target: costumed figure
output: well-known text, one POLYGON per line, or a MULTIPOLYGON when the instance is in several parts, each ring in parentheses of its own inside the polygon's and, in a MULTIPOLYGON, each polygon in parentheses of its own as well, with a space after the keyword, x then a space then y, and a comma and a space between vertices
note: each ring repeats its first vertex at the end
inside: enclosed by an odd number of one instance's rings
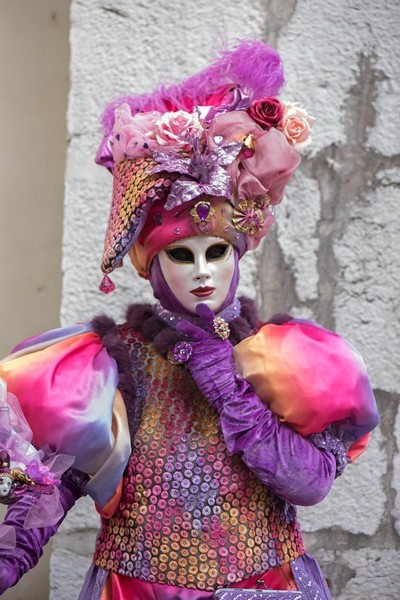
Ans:
MULTIPOLYGON (((363 363, 357 352, 336 334, 307 321, 279 314, 266 323, 260 322, 253 301, 235 296, 239 278, 239 261, 246 251, 256 248, 275 220, 275 208, 282 200, 286 184, 301 161, 299 153, 310 143, 310 130, 314 120, 300 104, 277 99, 284 81, 280 58, 274 50, 257 41, 243 41, 197 75, 170 87, 160 86, 152 94, 130 95, 110 102, 102 117, 104 136, 96 160, 113 173, 113 197, 102 262, 103 280, 100 288, 108 294, 115 288, 109 274, 128 256, 141 277, 148 279, 158 303, 131 306, 122 326, 103 316, 88 323, 54 331, 22 342, 0 366, 0 374, 17 397, 34 436, 31 442, 45 453, 73 455, 73 467, 65 472, 57 489, 64 514, 81 494, 89 494, 95 501, 102 520, 93 561, 81 594, 81 599, 159 599, 206 600, 228 594, 225 588, 253 590, 261 585, 294 598, 326 600, 331 596, 317 563, 306 551, 294 506, 318 504, 328 493, 336 476, 365 449, 369 433, 379 422, 376 406, 363 363)), ((5 524, 15 530, 16 546, 12 553, 0 553, 0 590, 10 587, 38 560, 42 548, 60 523, 29 529, 23 527, 28 504, 24 497, 8 509, 5 524)))

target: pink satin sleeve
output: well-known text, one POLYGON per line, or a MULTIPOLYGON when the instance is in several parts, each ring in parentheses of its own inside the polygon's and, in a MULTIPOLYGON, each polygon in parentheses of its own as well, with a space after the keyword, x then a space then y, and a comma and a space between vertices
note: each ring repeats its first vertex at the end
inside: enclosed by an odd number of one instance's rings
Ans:
POLYGON ((59 341, 49 341, 47 334, 31 340, 19 346, 17 352, 0 363, 0 377, 6 380, 9 392, 16 395, 33 434, 33 444, 49 454, 67 454, 75 457, 74 467, 94 477, 89 485, 92 497, 103 507, 115 491, 130 453, 130 438, 118 444, 115 452, 116 440, 113 430, 117 422, 119 431, 124 430, 123 419, 113 412, 119 376, 114 359, 109 356, 98 335, 91 331, 63 338, 63 330, 59 330, 59 341), (108 473, 103 475, 104 465, 108 465, 108 473))
POLYGON ((322 431, 333 423, 338 424, 342 439, 351 443, 348 455, 354 459, 365 447, 369 433, 379 421, 375 399, 370 385, 365 366, 359 353, 339 335, 307 321, 293 320, 280 325, 266 324, 254 335, 244 340, 234 348, 234 359, 236 372, 252 385, 256 393, 282 421, 304 436, 322 431))

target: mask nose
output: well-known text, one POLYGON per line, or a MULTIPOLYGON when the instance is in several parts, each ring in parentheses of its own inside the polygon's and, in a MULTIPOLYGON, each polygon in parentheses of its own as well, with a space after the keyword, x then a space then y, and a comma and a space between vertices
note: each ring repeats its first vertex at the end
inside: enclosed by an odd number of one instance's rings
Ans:
POLYGON ((195 271, 194 273, 195 279, 199 281, 204 280, 208 280, 211 276, 209 264, 206 259, 205 255, 201 254, 196 256, 195 263, 195 271))

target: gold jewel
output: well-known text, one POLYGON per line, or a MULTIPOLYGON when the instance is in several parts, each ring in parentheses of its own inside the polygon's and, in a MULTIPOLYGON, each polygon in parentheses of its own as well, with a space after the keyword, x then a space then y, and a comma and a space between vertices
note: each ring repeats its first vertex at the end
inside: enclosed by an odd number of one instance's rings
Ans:
POLYGON ((225 340, 229 338, 230 333, 230 329, 228 323, 221 317, 215 317, 213 320, 213 332, 219 337, 223 340, 225 340))
POLYGON ((248 134, 250 135, 245 136, 241 141, 244 146, 248 149, 254 152, 255 146, 254 138, 252 134, 248 134))
POLYGON ((265 196, 261 196, 254 199, 254 203, 259 210, 264 210, 269 206, 271 201, 271 197, 267 194, 265 196))
POLYGON ((264 217, 261 209, 257 207, 256 203, 252 200, 245 200, 236 206, 233 212, 232 219, 235 228, 239 231, 253 235, 261 231, 264 225, 264 217))

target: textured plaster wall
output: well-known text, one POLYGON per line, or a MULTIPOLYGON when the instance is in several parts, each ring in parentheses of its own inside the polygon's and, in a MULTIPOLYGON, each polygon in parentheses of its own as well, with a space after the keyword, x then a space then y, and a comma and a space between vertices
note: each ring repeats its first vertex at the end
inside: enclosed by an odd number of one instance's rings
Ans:
MULTIPOLYGON (((400 434, 398 361, 400 329, 398 300, 400 296, 399 255, 400 146, 396 116, 400 78, 399 1, 347 0, 254 0, 250 2, 216 0, 153 2, 110 0, 72 1, 71 44, 71 87, 68 117, 69 141, 66 187, 63 260, 64 280, 62 319, 64 323, 88 318, 102 310, 120 319, 128 302, 151 298, 147 284, 139 280, 128 265, 116 273, 117 292, 106 298, 96 291, 100 280, 99 263, 110 198, 111 177, 92 162, 99 139, 97 117, 106 99, 128 91, 149 91, 160 79, 176 80, 204 66, 221 42, 237 37, 256 36, 277 47, 284 59, 287 81, 284 97, 302 101, 318 119, 314 131, 314 144, 287 191, 287 198, 279 208, 278 224, 259 252, 243 259, 241 291, 257 297, 264 318, 278 310, 315 319, 325 326, 336 329, 361 350, 369 369, 382 417, 382 425, 373 436, 368 452, 337 481, 329 498, 316 507, 299 510, 308 545, 322 563, 336 600, 397 598, 400 581, 399 537, 400 533, 400 434)), ((59 600, 75 597, 90 556, 98 521, 89 501, 80 501, 56 539, 51 572, 52 598, 59 600)))

